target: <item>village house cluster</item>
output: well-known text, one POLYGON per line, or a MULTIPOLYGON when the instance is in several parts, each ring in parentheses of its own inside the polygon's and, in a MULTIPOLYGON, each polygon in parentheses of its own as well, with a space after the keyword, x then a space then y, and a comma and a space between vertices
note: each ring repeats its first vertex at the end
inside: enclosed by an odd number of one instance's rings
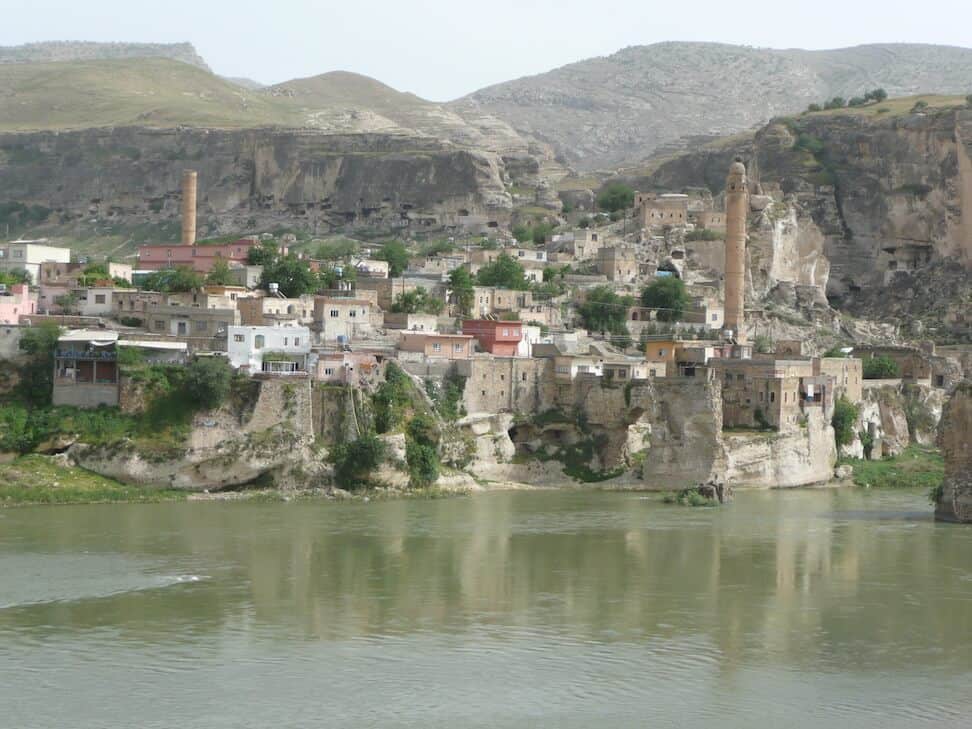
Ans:
MULTIPOLYGON (((839 396, 859 403, 863 394, 862 358, 876 353, 861 350, 848 357, 809 357, 802 342, 775 342, 775 352, 756 353, 747 338, 743 298, 748 187, 745 167, 736 161, 728 176, 724 212, 697 205, 684 194, 636 195, 635 207, 642 238, 662 229, 684 227, 714 231, 724 258, 724 279, 690 287, 689 304, 678 318, 678 334, 655 332, 659 311, 633 303, 623 312, 633 345, 620 349, 609 337, 577 327, 576 309, 596 286, 630 294, 646 282, 680 274, 676 251, 669 260, 646 263, 637 246, 596 227, 556 234, 545 246, 466 247, 412 258, 402 275, 391 277, 388 261, 358 255, 343 263, 355 268, 355 278, 325 292, 287 298, 273 281, 261 288, 263 268, 250 262, 259 236, 206 244, 195 241, 196 174, 184 176, 183 237, 179 244, 142 246, 133 263, 103 263, 94 276, 89 263, 43 241, 20 241, 0 247, 0 272, 25 271, 27 282, 0 287, 0 352, 14 352, 21 328, 52 320, 64 328, 55 356, 54 404, 84 407, 117 406, 122 388, 121 360, 134 348, 143 361, 178 364, 195 357, 225 357, 236 371, 258 378, 305 378, 322 383, 363 385, 379 376, 381 363, 392 358, 415 376, 435 379, 454 373, 467 378, 466 407, 475 412, 530 411, 539 382, 567 390, 596 383, 609 385, 704 378, 721 383, 724 428, 798 429, 815 410, 827 416, 839 396), (464 267, 472 276, 504 255, 519 263, 529 287, 474 286, 468 306, 460 307, 450 287, 450 273, 464 267), (143 286, 153 272, 183 268, 206 275, 218 264, 229 268, 232 283, 204 284, 192 290, 166 293, 143 286), (401 297, 418 293, 441 304, 432 311, 393 311, 401 297), (563 284, 561 293, 537 294, 552 270, 563 284)), ((902 378, 942 387, 950 384, 933 350, 885 349, 879 353, 901 362, 902 378)), ((318 271, 323 262, 304 258, 307 268, 318 271)))

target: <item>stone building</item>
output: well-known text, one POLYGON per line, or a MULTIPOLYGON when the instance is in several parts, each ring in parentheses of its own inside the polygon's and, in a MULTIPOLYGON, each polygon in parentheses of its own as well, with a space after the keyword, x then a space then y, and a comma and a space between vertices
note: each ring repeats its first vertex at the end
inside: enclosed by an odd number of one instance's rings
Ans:
POLYGON ((708 365, 722 382, 723 423, 726 428, 750 428, 769 427, 782 431, 790 431, 798 427, 801 418, 809 409, 820 409, 825 415, 832 410, 833 398, 829 377, 815 375, 812 360, 792 360, 713 358, 708 365))
POLYGON ((474 301, 473 308, 476 315, 482 317, 510 312, 518 312, 533 306, 533 293, 527 290, 517 290, 494 287, 474 286, 474 301))
POLYGON ((716 232, 725 232, 726 228, 726 217, 723 211, 704 210, 696 214, 696 224, 698 228, 709 230, 716 232))
POLYGON ((235 298, 236 306, 240 313, 241 324, 245 326, 272 326, 282 324, 291 324, 310 325, 315 319, 315 298, 312 294, 291 298, 283 298, 272 296, 235 298))
POLYGON ((828 377, 832 380, 834 399, 844 397, 852 403, 860 403, 863 398, 863 385, 862 360, 851 357, 824 357, 813 359, 813 371, 815 375, 828 377))
POLYGON ((640 193, 636 193, 635 203, 640 227, 645 229, 660 228, 666 226, 677 227, 687 225, 689 196, 682 194, 663 194, 656 197, 649 197, 640 193))
POLYGON ((381 310, 373 306, 370 300, 353 298, 319 296, 314 298, 313 309, 313 326, 323 342, 352 342, 356 339, 371 336, 375 329, 382 326, 384 315, 381 310))
POLYGON ((401 353, 417 354, 426 358, 456 360, 468 359, 472 353, 474 339, 471 335, 455 334, 445 334, 422 332, 408 332, 402 331, 399 347, 401 353))
POLYGON ((610 281, 617 283, 629 284, 637 281, 640 271, 639 263, 636 251, 633 246, 614 246, 601 249, 598 254, 598 272, 606 277, 610 281))

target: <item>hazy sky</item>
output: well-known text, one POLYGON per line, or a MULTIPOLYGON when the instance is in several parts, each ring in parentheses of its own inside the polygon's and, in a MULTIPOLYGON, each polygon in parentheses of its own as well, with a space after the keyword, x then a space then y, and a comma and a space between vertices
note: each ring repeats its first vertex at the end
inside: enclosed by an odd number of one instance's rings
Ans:
POLYGON ((163 42, 190 41, 217 73, 270 83, 341 69, 370 75, 394 87, 438 101, 452 99, 493 83, 540 72, 577 60, 611 53, 623 47, 669 40, 715 41, 766 47, 832 48, 874 42, 917 42, 972 46, 972 2, 965 0, 749 0, 726 1, 586 0, 275 0, 164 0, 152 3, 134 0, 1 0, 0 46, 45 40, 78 40, 163 42))

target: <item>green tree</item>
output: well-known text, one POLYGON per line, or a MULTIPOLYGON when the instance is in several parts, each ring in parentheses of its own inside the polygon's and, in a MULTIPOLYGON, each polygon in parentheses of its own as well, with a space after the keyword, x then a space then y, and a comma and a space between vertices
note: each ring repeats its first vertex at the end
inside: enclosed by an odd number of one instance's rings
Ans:
POLYGON ((35 407, 43 407, 50 404, 52 395, 55 354, 58 340, 61 330, 59 326, 49 322, 23 330, 19 345, 20 349, 26 356, 26 360, 20 370, 19 394, 24 401, 35 407))
POLYGON ((217 258, 213 266, 206 277, 206 283, 216 285, 230 285, 234 283, 233 275, 228 262, 222 258, 217 258))
POLYGON ((9 286, 20 284, 31 284, 31 277, 28 271, 24 269, 12 269, 7 271, 0 271, 0 283, 9 286))
POLYGON ((894 379, 900 377, 900 367, 896 361, 885 355, 878 355, 864 359, 862 365, 864 379, 894 379))
POLYGON ((844 108, 846 105, 846 101, 843 97, 837 96, 825 103, 825 109, 831 110, 836 109, 844 108))
POLYGON ((342 260, 357 254, 359 249, 359 245, 356 241, 348 240, 337 240, 339 241, 326 242, 319 245, 316 252, 316 258, 320 260, 342 260))
POLYGON ((366 486, 373 471, 379 467, 384 459, 386 450, 384 442, 372 433, 367 433, 350 442, 339 444, 333 448, 330 454, 330 459, 335 468, 335 479, 340 486, 350 490, 354 490, 366 486))
POLYGON ((578 223, 578 227, 582 229, 586 229, 590 228, 591 224, 591 219, 586 216, 581 218, 578 223))
POLYGON ((532 239, 532 231, 530 227, 524 224, 518 224, 512 228, 512 235, 519 243, 524 243, 532 239))
POLYGON ((262 241, 258 245, 251 248, 248 252, 247 260, 249 265, 254 265, 265 266, 270 264, 278 258, 279 252, 279 248, 276 242, 270 238, 262 241))
POLYGON ((437 315, 443 311, 445 305, 442 300, 430 295, 423 287, 417 287, 414 291, 398 293, 390 309, 394 313, 403 313, 407 314, 422 313, 437 315))
POLYGON ((626 346, 630 341, 630 336, 626 326, 627 310, 633 303, 632 298, 619 296, 609 286, 599 286, 589 290, 585 302, 578 307, 578 312, 584 325, 587 330, 610 334, 613 341, 621 346, 626 346))
POLYGON ((634 202, 634 190, 629 186, 620 182, 614 182, 608 184, 599 194, 597 198, 597 204, 601 210, 609 212, 616 212, 633 206, 634 202))
POLYGON ((188 267, 176 267, 178 268, 165 269, 154 272, 145 279, 142 289, 167 293, 193 291, 202 287, 204 282, 203 277, 188 267))
POLYGON ((284 296, 291 298, 314 292, 319 288, 319 277, 311 271, 308 263, 291 254, 265 266, 261 275, 260 288, 268 289, 270 283, 278 283, 279 290, 284 296))
POLYGON ((451 298, 458 310, 461 316, 469 316, 472 312, 473 306, 475 301, 474 282, 472 276, 467 268, 463 266, 455 269, 450 273, 449 280, 449 285, 451 292, 451 298))
POLYGON ((888 95, 886 91, 882 88, 878 88, 867 92, 865 95, 865 99, 868 101, 873 101, 879 103, 887 99, 888 95))
POLYGON ((642 291, 641 301, 644 307, 657 309, 656 319, 665 322, 674 322, 680 320, 690 301, 684 282, 679 278, 672 276, 657 279, 642 291))
POLYGON ((853 442, 855 434, 855 427, 859 413, 858 407, 842 396, 836 402, 834 408, 834 413, 832 417, 832 425, 834 429, 837 447, 849 445, 853 442))
POLYGON ((853 107, 859 107, 863 106, 867 103, 867 99, 863 97, 853 97, 848 101, 848 106, 853 107))
POLYGON ((426 487, 434 483, 439 478, 439 458, 435 448, 410 440, 406 444, 406 456, 411 486, 417 488, 426 487))
POLYGON ((524 268, 517 260, 502 252, 496 260, 485 265, 480 269, 477 275, 477 280, 480 286, 490 286, 521 290, 527 289, 529 285, 526 280, 524 268))
POLYGON ((807 111, 808 113, 812 113, 821 111, 822 109, 821 105, 816 103, 812 103, 808 106, 807 111))
POLYGON ((227 360, 221 357, 201 357, 192 361, 186 368, 184 386, 190 402, 202 409, 210 410, 219 407, 225 400, 229 393, 232 376, 232 370, 227 360))
POLYGON ((387 261, 389 265, 389 273, 390 277, 400 277, 408 266, 410 255, 406 246, 402 243, 398 241, 391 241, 384 244, 381 250, 374 255, 375 259, 387 261))

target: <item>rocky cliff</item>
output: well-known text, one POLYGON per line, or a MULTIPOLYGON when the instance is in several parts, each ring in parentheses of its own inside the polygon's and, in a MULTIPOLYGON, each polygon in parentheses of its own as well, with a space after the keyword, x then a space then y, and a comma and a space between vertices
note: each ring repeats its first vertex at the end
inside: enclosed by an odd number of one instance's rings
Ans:
POLYGON ((936 505, 936 518, 943 521, 954 521, 972 523, 972 382, 967 381, 958 386, 944 409, 941 427, 941 444, 945 458, 945 479, 942 491, 936 505))
POLYGON ((208 70, 208 66, 191 43, 170 43, 166 44, 144 43, 110 43, 75 41, 47 41, 14 46, 0 46, 0 63, 29 63, 144 58, 163 58, 175 60, 208 70))
POLYGON ((672 42, 626 48, 609 56, 580 61, 545 73, 487 87, 453 103, 458 110, 476 109, 501 118, 523 134, 547 142, 578 169, 597 169, 647 158, 654 153, 690 142, 693 137, 725 135, 749 129, 778 115, 802 111, 808 104, 840 96, 847 98, 862 95, 866 90, 882 87, 893 97, 921 93, 967 94, 972 80, 972 49, 890 43, 824 51, 779 50, 708 43, 672 42))
POLYGON ((703 184, 717 194, 724 184, 725 171, 734 155, 746 158, 753 182, 754 201, 764 206, 751 217, 750 271, 754 280, 749 295, 758 299, 770 287, 758 285, 760 278, 772 285, 781 280, 822 289, 832 305, 858 315, 902 323, 913 333, 945 339, 972 335, 968 306, 972 283, 972 109, 945 101, 922 109, 914 100, 896 100, 862 110, 805 115, 773 122, 751 137, 730 140, 663 163, 649 175, 632 181, 642 189, 676 190, 703 184))

